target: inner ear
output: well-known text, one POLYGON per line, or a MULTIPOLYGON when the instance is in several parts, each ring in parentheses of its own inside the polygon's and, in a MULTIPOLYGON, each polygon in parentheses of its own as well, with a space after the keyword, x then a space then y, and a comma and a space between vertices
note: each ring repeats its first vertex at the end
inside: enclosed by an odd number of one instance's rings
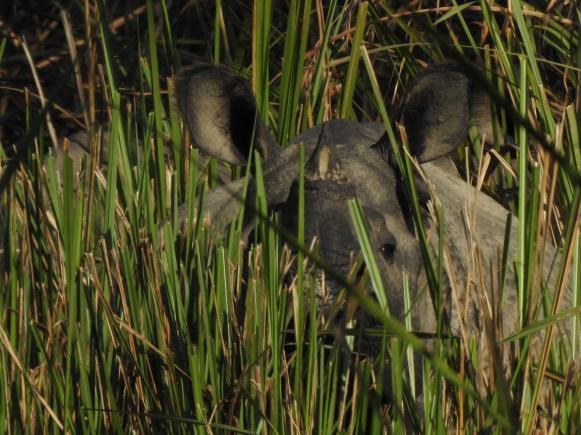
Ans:
POLYGON ((248 160, 253 157, 249 155, 253 140, 256 136, 255 131, 257 125, 256 121, 257 113, 256 107, 254 103, 251 99, 239 96, 235 96, 231 99, 230 106, 230 112, 229 116, 230 122, 230 131, 232 142, 239 152, 243 156, 248 160))

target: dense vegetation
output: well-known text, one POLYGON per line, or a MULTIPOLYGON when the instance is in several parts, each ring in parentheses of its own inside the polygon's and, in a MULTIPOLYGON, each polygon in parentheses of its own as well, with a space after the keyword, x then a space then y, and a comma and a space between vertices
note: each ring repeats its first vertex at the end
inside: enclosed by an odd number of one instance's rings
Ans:
MULTIPOLYGON (((237 1, 45 1, 23 0, 0 5, 0 142, 2 146, 0 193, 0 433, 73 432, 142 432, 345 433, 478 431, 482 430, 566 433, 581 432, 579 348, 581 148, 579 142, 581 83, 580 13, 573 1, 543 3, 534 1, 484 2, 291 0, 237 1), (380 120, 391 126, 402 144, 395 114, 410 81, 425 65, 446 58, 464 58, 486 67, 503 131, 515 138, 515 150, 495 150, 507 163, 498 165, 482 187, 520 217, 521 266, 517 267, 523 295, 523 330, 513 340, 515 355, 507 372, 480 372, 473 354, 457 340, 436 339, 434 353, 413 359, 408 338, 389 329, 377 355, 358 355, 346 351, 359 330, 336 330, 320 318, 313 301, 315 275, 287 250, 274 227, 258 221, 253 244, 244 250, 239 217, 225 234, 215 234, 194 215, 205 191, 219 183, 219 174, 243 175, 242 170, 204 159, 189 141, 172 95, 177 71, 197 57, 227 65, 251 81, 261 113, 282 145, 307 128, 329 119, 380 120), (556 244, 562 254, 559 272, 573 292, 573 308, 564 316, 531 316, 539 307, 551 308, 551 297, 533 298, 536 274, 544 243, 556 244), (92 158, 85 162, 79 180, 69 159, 57 170, 50 149, 78 130, 86 131, 92 158), (572 323, 569 347, 555 340, 546 342, 544 359, 527 345, 530 335, 559 321, 572 323), (185 202, 189 208, 192 225, 179 226, 176 209, 185 202)), ((482 161, 476 137, 465 154, 455 158, 463 173, 476 174, 482 161)))

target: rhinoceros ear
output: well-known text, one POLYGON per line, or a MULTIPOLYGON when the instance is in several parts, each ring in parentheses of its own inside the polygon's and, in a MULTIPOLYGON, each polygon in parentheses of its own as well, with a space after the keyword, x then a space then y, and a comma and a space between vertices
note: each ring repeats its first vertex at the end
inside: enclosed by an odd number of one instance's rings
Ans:
POLYGON ((493 143, 493 123, 490 98, 483 88, 476 83, 460 65, 452 62, 445 62, 430 67, 420 74, 414 81, 405 99, 402 116, 402 120, 406 130, 410 151, 422 162, 431 161, 447 154, 456 149, 467 139, 470 126, 477 126, 480 135, 484 137, 487 143, 493 143))
POLYGON ((221 66, 202 63, 198 63, 181 71, 176 82, 176 95, 179 106, 193 140, 198 146, 214 157, 233 164, 245 165, 253 142, 265 161, 270 158, 278 149, 276 141, 261 119, 249 83, 241 77, 231 73, 221 66))

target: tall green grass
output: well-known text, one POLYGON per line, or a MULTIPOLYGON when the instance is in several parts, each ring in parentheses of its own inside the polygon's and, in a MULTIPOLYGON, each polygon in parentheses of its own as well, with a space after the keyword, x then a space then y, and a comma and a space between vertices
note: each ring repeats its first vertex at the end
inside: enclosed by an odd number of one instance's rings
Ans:
MULTIPOLYGON (((580 264, 579 224, 581 156, 579 141, 579 32, 579 13, 573 3, 538 12, 532 2, 511 2, 511 13, 490 3, 422 2, 423 9, 397 9, 392 2, 316 2, 309 0, 238 2, 147 2, 127 5, 134 17, 120 4, 99 1, 71 7, 72 19, 61 16, 58 7, 47 8, 47 32, 42 38, 17 14, 9 23, 17 35, 26 32, 57 134, 67 135, 77 102, 86 101, 79 121, 89 133, 91 154, 78 175, 68 159, 58 172, 47 142, 48 128, 34 82, 0 82, 0 100, 19 103, 9 106, 16 121, 2 130, 2 172, 17 168, 1 195, 0 350, 0 433, 75 432, 352 433, 549 431, 574 434, 580 430, 579 334, 580 264), (355 276, 343 278, 350 296, 379 321, 377 330, 340 329, 324 321, 316 306, 317 259, 301 248, 293 255, 282 242, 290 238, 276 230, 277 215, 266 207, 260 159, 255 164, 258 215, 252 244, 246 244, 242 214, 221 235, 212 230, 198 211, 221 163, 208 165, 190 144, 171 96, 176 69, 194 55, 225 63, 250 77, 261 113, 282 144, 318 122, 339 117, 383 121, 413 198, 413 167, 401 147, 406 141, 397 132, 394 106, 424 64, 449 56, 452 50, 488 66, 502 131, 515 137, 517 161, 499 147, 516 178, 500 164, 486 181, 485 190, 500 198, 505 189, 518 192, 505 205, 519 216, 519 261, 506 269, 518 276, 521 331, 507 339, 517 350, 508 378, 477 373, 476 353, 453 340, 437 339, 432 352, 411 332, 410 318, 402 324, 389 317, 381 283, 367 242, 365 217, 355 202, 351 206, 368 271, 377 302, 363 294, 355 276), (563 253, 554 267, 558 289, 548 292, 539 265, 550 242, 563 253), (349 352, 346 345, 362 334, 380 336, 377 356, 349 352), (550 338, 557 319, 572 324, 570 346, 550 338), (568 284, 573 293, 573 308, 564 315, 555 311, 555 301, 568 284), (537 330, 546 330, 541 357, 531 351, 530 338, 537 330), (98 169, 103 132, 107 132, 106 169, 98 169), (72 53, 64 31, 70 25, 78 54, 72 53), (189 223, 180 226, 178 208, 185 202, 189 223), (58 74, 72 69, 73 58, 80 72, 72 79, 58 74), (55 78, 75 91, 69 93, 51 87, 55 78), (529 123, 510 123, 513 111, 529 123), (55 66, 42 66, 49 56, 56 56, 55 66), (20 163, 7 158, 6 153, 21 157, 20 163), (15 142, 26 149, 10 150, 15 142)), ((31 68, 16 40, 5 34, 0 41, 0 69, 29 77, 31 68)), ((442 251, 430 250, 420 225, 419 234, 435 301, 443 278, 442 251)), ((457 161, 475 173, 480 163, 477 142, 466 157, 457 161)), ((299 192, 297 241, 304 246, 304 197, 299 192)), ((445 210, 436 210, 439 223, 445 222, 445 210)), ((417 200, 414 219, 421 225, 417 200)), ((402 276, 408 306, 407 277, 402 276)))

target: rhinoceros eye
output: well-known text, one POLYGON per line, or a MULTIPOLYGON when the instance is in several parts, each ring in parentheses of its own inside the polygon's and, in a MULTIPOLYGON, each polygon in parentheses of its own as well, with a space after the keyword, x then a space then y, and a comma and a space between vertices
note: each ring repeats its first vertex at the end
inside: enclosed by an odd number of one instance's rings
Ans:
POLYGON ((380 249, 383 256, 387 261, 393 261, 393 257, 395 253, 396 248, 396 244, 395 241, 391 242, 390 240, 390 242, 383 244, 380 249))

